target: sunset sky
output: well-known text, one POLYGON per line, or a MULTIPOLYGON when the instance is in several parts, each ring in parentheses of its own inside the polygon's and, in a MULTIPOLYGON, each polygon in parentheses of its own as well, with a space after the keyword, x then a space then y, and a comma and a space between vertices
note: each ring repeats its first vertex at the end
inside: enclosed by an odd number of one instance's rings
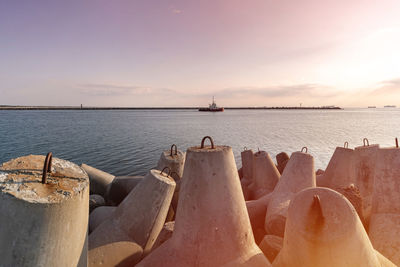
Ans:
POLYGON ((170 1, 166 0, 120 1, 116 0, 22 1, 0 1, 0 104, 23 105, 149 106, 206 106, 214 94, 220 106, 297 106, 301 103, 305 106, 337 105, 343 107, 360 107, 391 104, 400 106, 400 0, 326 0, 206 0, 196 1, 184 0, 170 1))

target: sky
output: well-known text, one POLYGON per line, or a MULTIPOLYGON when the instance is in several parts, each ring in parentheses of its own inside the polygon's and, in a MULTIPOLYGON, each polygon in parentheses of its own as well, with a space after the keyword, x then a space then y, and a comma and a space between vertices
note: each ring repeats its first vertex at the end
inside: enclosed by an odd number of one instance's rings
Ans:
POLYGON ((206 106, 214 95, 219 106, 303 106, 334 105, 344 107, 358 107, 392 105, 400 105, 400 0, 212 0, 141 0, 90 0, 48 1, 0 0, 0 105, 63 105, 148 107, 153 106, 206 106))

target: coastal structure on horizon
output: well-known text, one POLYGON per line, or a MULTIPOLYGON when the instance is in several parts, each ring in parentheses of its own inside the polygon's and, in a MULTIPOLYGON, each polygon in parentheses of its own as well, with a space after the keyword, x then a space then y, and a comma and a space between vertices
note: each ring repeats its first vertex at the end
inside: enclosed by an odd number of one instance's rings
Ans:
MULTIPOLYGON (((0 110, 198 110, 202 107, 106 107, 84 106, 34 106, 12 105, 0 105, 0 110)), ((302 106, 301 107, 295 106, 282 106, 270 107, 266 106, 260 107, 256 106, 252 107, 224 107, 223 110, 236 110, 240 109, 245 110, 340 110, 344 108, 333 106, 308 106, 310 107, 302 106)))

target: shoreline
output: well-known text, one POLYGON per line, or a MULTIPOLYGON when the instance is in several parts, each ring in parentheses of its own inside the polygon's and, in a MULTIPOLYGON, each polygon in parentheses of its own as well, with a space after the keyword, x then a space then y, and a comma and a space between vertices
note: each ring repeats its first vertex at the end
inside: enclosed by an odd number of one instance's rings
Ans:
MULTIPOLYGON (((0 105, 0 110, 197 110, 201 107, 91 107, 69 106, 14 106, 0 105)), ((283 107, 224 107, 225 110, 343 110, 339 107, 287 107, 281 106, 283 107)))

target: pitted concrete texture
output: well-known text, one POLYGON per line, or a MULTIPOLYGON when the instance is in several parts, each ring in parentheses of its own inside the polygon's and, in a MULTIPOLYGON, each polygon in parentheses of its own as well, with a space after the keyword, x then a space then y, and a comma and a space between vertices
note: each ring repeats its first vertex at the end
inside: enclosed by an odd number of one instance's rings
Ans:
POLYGON ((15 159, 5 163, 0 166, 0 191, 11 195, 21 200, 36 203, 57 203, 61 202, 65 199, 71 198, 81 193, 88 185, 88 175, 77 164, 53 157, 51 172, 47 176, 47 184, 41 184, 45 156, 37 155, 30 155, 15 159))
POLYGON ((289 207, 283 245, 282 249, 273 263, 273 267, 295 267, 302 266, 325 267, 352 267, 356 266, 371 267, 392 267, 396 266, 382 256, 374 249, 362 224, 355 210, 351 204, 344 196, 333 190, 327 188, 319 187, 317 188, 308 188, 298 193, 291 202, 289 207))
POLYGON ((232 149, 227 146, 216 146, 215 148, 205 147, 206 148, 192 147, 187 150, 174 231, 171 238, 164 243, 141 261, 137 266, 165 267, 202 266, 212 267, 229 266, 270 266, 269 262, 255 244, 242 192, 232 149))
POLYGON ((400 266, 400 214, 384 214, 372 214, 370 223, 369 232, 369 236, 372 243, 375 249, 390 260, 396 265, 400 266))
POLYGON ((372 213, 387 213, 400 214, 400 148, 384 148, 378 150, 378 152, 374 178, 372 213))
POLYGON ((372 211, 372 199, 374 182, 375 168, 377 160, 377 156, 379 148, 379 145, 372 145, 368 146, 364 146, 356 147, 354 151, 354 160, 356 175, 356 179, 355 184, 360 191, 363 203, 363 215, 368 228, 370 218, 372 211))
POLYGON ((12 160, 1 165, 0 186, 0 266, 54 266, 87 266, 87 236, 89 205, 89 182, 87 174, 78 166, 70 162, 53 157, 51 172, 47 176, 47 184, 41 184, 45 156, 31 155, 12 160))

